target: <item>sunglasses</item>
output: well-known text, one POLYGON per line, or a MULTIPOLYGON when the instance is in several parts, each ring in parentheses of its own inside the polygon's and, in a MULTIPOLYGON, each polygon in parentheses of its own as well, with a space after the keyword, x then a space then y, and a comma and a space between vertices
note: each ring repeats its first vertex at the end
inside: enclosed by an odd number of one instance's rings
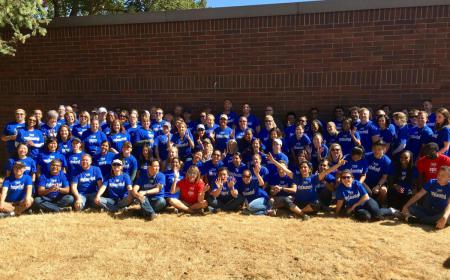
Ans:
POLYGON ((251 178, 251 175, 248 175, 244 176, 243 174, 242 178, 251 178))
POLYGON ((51 166, 57 167, 61 167, 61 165, 55 164, 51 164, 51 166))
POLYGON ((120 164, 114 163, 116 164, 112 164, 112 166, 123 166, 120 164))
POLYGON ((342 176, 341 179, 350 179, 353 177, 351 176, 342 176))

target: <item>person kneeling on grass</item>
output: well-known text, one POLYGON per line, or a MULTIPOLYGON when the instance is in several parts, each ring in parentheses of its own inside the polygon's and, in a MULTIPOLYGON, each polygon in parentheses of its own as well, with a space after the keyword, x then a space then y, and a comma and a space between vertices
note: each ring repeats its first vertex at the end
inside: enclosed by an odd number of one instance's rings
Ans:
POLYGON ((371 199, 362 183, 354 179, 351 170, 346 169, 341 172, 340 176, 341 182, 337 188, 336 193, 336 215, 340 215, 343 209, 347 215, 353 215, 357 220, 362 221, 378 220, 386 216, 399 214, 399 211, 392 208, 380 208, 377 202, 372 197, 371 199))
POLYGON ((133 188, 132 193, 133 197, 137 199, 140 203, 141 207, 141 212, 144 218, 148 220, 152 220, 156 218, 156 213, 161 211, 167 206, 166 201, 164 198, 164 193, 165 177, 163 173, 159 172, 160 168, 158 160, 153 159, 150 160, 147 172, 147 176, 142 174, 136 182, 133 188))
POLYGON ((3 183, 1 196, 0 199, 0 217, 12 216, 21 214, 32 206, 33 202, 32 194, 33 186, 32 180, 30 176, 24 174, 26 167, 22 162, 18 161, 13 165, 13 174, 6 178, 3 183))
MULTIPOLYGON (((72 179, 71 186, 72 193, 75 200, 74 207, 75 210, 79 211, 83 210, 87 206, 92 206, 95 197, 97 192, 97 188, 101 187, 103 183, 103 179, 102 174, 100 168, 95 166, 91 166, 92 162, 92 157, 88 154, 84 154, 81 159, 81 163, 82 171, 76 176, 72 179)), ((65 195, 62 199, 67 200, 69 195, 65 195)))
POLYGON ((228 171, 226 167, 219 167, 217 178, 213 184, 209 196, 207 197, 208 207, 210 211, 214 213, 219 210, 228 211, 237 211, 241 209, 244 202, 244 198, 238 191, 235 187, 236 181, 235 177, 228 176, 228 171))
POLYGON ((247 203, 247 207, 244 209, 243 214, 247 214, 262 215, 271 214, 271 211, 269 203, 269 197, 264 189, 265 183, 260 173, 261 166, 254 166, 253 171, 257 179, 258 180, 253 180, 251 171, 249 169, 245 169, 242 173, 242 179, 236 187, 239 191, 244 197, 247 203))
POLYGON ((407 202, 403 207, 402 212, 406 217, 406 221, 409 223, 421 223, 435 226, 438 229, 443 229, 446 225, 450 225, 450 166, 441 166, 437 175, 437 179, 432 179, 424 185, 422 189, 407 202), (422 205, 415 204, 425 195, 426 195, 424 202, 422 205))
POLYGON ((179 193, 179 198, 173 197, 170 198, 169 203, 177 209, 189 213, 202 213, 203 209, 207 208, 208 204, 204 197, 205 195, 205 185, 201 177, 200 171, 197 166, 191 165, 186 173, 186 177, 180 180, 177 179, 180 177, 179 171, 175 169, 174 176, 174 180, 171 186, 171 194, 179 193))
POLYGON ((103 182, 103 184, 98 191, 96 196, 94 200, 94 204, 110 212, 115 212, 130 205, 133 201, 133 197, 131 194, 132 187, 132 183, 129 175, 123 172, 123 162, 119 159, 115 159, 112 163, 112 168, 111 175, 108 179, 103 182), (108 197, 101 197, 108 188, 108 197))
POLYGON ((61 171, 62 165, 60 160, 55 159, 50 162, 50 174, 48 175, 43 174, 40 177, 37 184, 38 188, 37 192, 38 196, 35 198, 34 203, 35 207, 45 211, 52 212, 58 212, 71 210, 71 205, 73 204, 74 200, 73 196, 70 193, 70 186, 65 174, 61 171))

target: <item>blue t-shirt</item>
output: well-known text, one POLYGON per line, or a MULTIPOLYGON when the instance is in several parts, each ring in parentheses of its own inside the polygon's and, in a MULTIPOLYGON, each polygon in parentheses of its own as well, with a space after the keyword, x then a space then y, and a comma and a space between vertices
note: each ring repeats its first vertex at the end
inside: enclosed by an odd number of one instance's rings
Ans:
POLYGON ((394 151, 396 148, 402 144, 406 144, 408 140, 409 136, 409 132, 408 127, 409 126, 405 125, 402 127, 395 126, 395 129, 396 133, 393 141, 392 146, 390 149, 390 151, 394 151))
POLYGON ((131 140, 130 136, 127 132, 123 133, 120 132, 120 133, 111 134, 107 137, 108 141, 111 145, 111 148, 115 149, 116 151, 120 153, 122 149, 123 144, 126 142, 130 142, 131 140))
POLYGON ((207 179, 210 184, 216 180, 218 172, 218 169, 224 165, 222 161, 218 161, 217 165, 216 163, 215 165, 212 160, 208 160, 210 161, 205 162, 201 168, 201 172, 203 176, 204 173, 207 177, 207 179))
MULTIPOLYGON (((161 134, 162 135, 158 135, 155 140, 155 146, 159 147, 158 148, 159 156, 163 161, 168 159, 168 149, 167 144, 169 139, 168 139, 167 135, 161 134)), ((170 134, 170 138, 172 138, 172 134, 170 134)))
POLYGON ((391 161, 389 157, 385 155, 384 155, 379 159, 375 158, 374 154, 372 152, 366 154, 365 158, 368 164, 368 169, 366 178, 365 183, 370 187, 374 187, 379 181, 383 175, 388 175, 389 171, 391 168, 391 161))
MULTIPOLYGON (((266 183, 267 182, 269 175, 269 171, 265 166, 261 166, 259 174, 263 179, 266 183)), ((252 176, 252 180, 257 180, 257 178, 255 174, 253 169, 253 165, 251 164, 247 166, 249 167, 248 168, 251 172, 252 176)))
POLYGON ((327 131, 325 134, 325 141, 327 146, 329 147, 330 145, 334 143, 338 143, 338 136, 339 134, 334 135, 330 135, 327 131))
MULTIPOLYGON (((166 183, 164 187, 164 197, 169 198, 177 198, 179 197, 179 193, 173 194, 171 192, 171 187, 175 179, 175 174, 173 170, 169 170, 165 172, 164 172, 166 180, 166 183)), ((178 182, 181 181, 184 177, 180 172, 177 183, 178 182)))
POLYGON ((25 170, 24 175, 28 175, 30 176, 34 173, 36 173, 36 163, 32 158, 28 157, 27 157, 23 159, 13 158, 8 159, 7 164, 6 162, 5 170, 11 172, 12 175, 13 171, 13 167, 15 163, 15 162, 19 161, 23 163, 25 166, 25 170))
MULTIPOLYGON (((228 118, 227 122, 227 126, 231 128, 232 126, 233 128, 233 124, 237 123, 239 120, 239 116, 233 111, 231 111, 227 114, 226 114, 228 118)), ((220 113, 215 116, 215 122, 218 123, 219 123, 220 119, 220 116, 225 113, 220 113)))
POLYGON ((384 141, 386 143, 390 144, 394 141, 395 135, 395 129, 394 131, 388 128, 387 128, 383 130, 379 129, 380 140, 384 141))
MULTIPOLYGON (((439 150, 443 148, 445 142, 450 142, 450 127, 446 126, 447 127, 444 127, 438 131, 433 132, 432 137, 432 142, 434 142, 438 144, 439 148, 439 150)), ((450 152, 448 148, 447 151, 442 154, 449 156, 450 156, 450 152)))
MULTIPOLYGON (((268 183, 270 187, 272 187, 277 185, 283 188, 289 188, 295 183, 294 180, 293 180, 286 175, 282 177, 280 176, 278 172, 277 173, 272 175, 268 177, 268 183)), ((282 190, 275 195, 280 197, 292 195, 282 190)))
POLYGON ((150 127, 153 132, 157 135, 159 135, 162 133, 163 125, 168 121, 162 120, 159 122, 158 123, 155 119, 151 124, 150 127))
POLYGON ((126 174, 122 173, 121 175, 115 176, 111 175, 108 179, 104 181, 103 185, 107 187, 108 193, 109 198, 116 200, 119 200, 128 197, 128 191, 127 187, 130 186, 131 188, 132 184, 132 183, 130 178, 128 174, 126 174))
POLYGON ((359 181, 355 180, 353 180, 351 187, 347 188, 342 183, 337 187, 336 192, 336 200, 344 200, 344 202, 345 208, 349 208, 351 207, 359 201, 363 196, 367 194, 367 192, 364 187, 359 181))
POLYGON ((436 120, 436 115, 433 111, 433 113, 429 114, 429 116, 428 116, 426 125, 432 129, 433 131, 435 130, 436 120))
POLYGON ((73 180, 71 179, 76 176, 82 171, 81 162, 81 158, 84 154, 84 152, 80 152, 76 153, 71 152, 67 157, 67 178, 68 176, 69 180, 73 180))
MULTIPOLYGON (((181 172, 179 173, 185 174, 189 168, 190 166, 194 165, 194 164, 191 158, 184 163, 184 164, 181 172)), ((203 163, 200 159, 195 165, 198 167, 202 175, 204 175, 203 170, 203 163)))
MULTIPOLYGON (((230 188, 229 189, 228 185, 227 182, 223 183, 221 191, 219 195, 216 199, 221 202, 224 203, 226 203, 233 199, 234 197, 232 196, 230 188)), ((216 182, 213 182, 211 191, 213 192, 219 188, 216 184, 216 182)))
POLYGON ((41 152, 38 157, 36 162, 40 167, 41 174, 48 175, 46 176, 50 175, 50 165, 52 160, 57 159, 61 161, 62 168, 68 167, 67 166, 66 158, 60 153, 58 152, 51 152, 53 153, 45 152, 41 152))
POLYGON ((230 139, 232 139, 232 135, 233 131, 230 127, 221 128, 220 126, 214 130, 216 143, 215 142, 215 147, 220 150, 223 151, 225 151, 227 147, 227 144, 230 139))
POLYGON ((227 167, 229 174, 230 177, 234 177, 236 180, 236 184, 240 183, 242 180, 242 175, 243 171, 247 169, 247 166, 243 163, 242 163, 237 167, 232 163, 230 164, 228 164, 227 167))
POLYGON ((242 130, 239 128, 241 127, 237 127, 235 128, 235 132, 234 136, 237 141, 238 141, 244 137, 245 133, 245 131, 249 128, 242 130))
POLYGON ((298 139, 295 135, 289 138, 288 143, 289 149, 293 149, 296 155, 302 150, 306 150, 311 144, 311 140, 309 138, 306 134, 304 134, 298 139))
MULTIPOLYGON (((43 175, 40 176, 38 182, 37 186, 39 187, 43 187, 47 190, 53 187, 65 188, 69 187, 69 183, 65 175, 61 170, 57 175, 52 175, 50 174, 49 176, 43 175)), ((54 199, 63 195, 59 192, 51 192, 46 195, 45 196, 51 199, 54 199)))
POLYGON ((24 175, 17 179, 14 175, 12 175, 4 179, 3 186, 3 190, 4 192, 7 187, 8 191, 6 199, 6 202, 17 202, 21 201, 25 198, 27 189, 28 186, 32 188, 33 187, 33 183, 31 177, 27 175, 24 175))
MULTIPOLYGON (((252 128, 254 132, 256 129, 259 125, 260 127, 260 122, 258 118, 255 116, 251 114, 250 113, 248 117, 247 115, 247 123, 248 127, 252 128)), ((238 126, 238 124, 239 118, 237 118, 235 122, 235 125, 238 126)))
POLYGON ((58 153, 59 151, 62 155, 66 157, 71 153, 72 149, 72 138, 70 138, 66 141, 65 141, 58 139, 58 153))
POLYGON ((98 188, 97 182, 100 181, 98 180, 103 181, 103 177, 100 170, 97 166, 91 166, 89 169, 85 170, 83 169, 81 173, 76 176, 72 179, 72 184, 77 184, 77 189, 80 194, 85 195, 97 192, 97 186, 98 188))
MULTIPOLYGON (((16 135, 18 134, 19 130, 23 129, 25 127, 25 123, 10 122, 4 127, 3 131, 3 135, 7 136, 16 135)), ((9 140, 6 142, 7 148, 7 150, 9 154, 13 154, 16 149, 14 140, 9 140)))
POLYGON ((351 157, 351 155, 348 155, 343 158, 348 162, 338 168, 342 171, 348 169, 351 171, 351 172, 355 180, 359 180, 360 179, 362 175, 367 174, 368 168, 368 164, 366 160, 364 158, 358 161, 354 161, 351 157))
POLYGON ((35 144, 40 145, 40 147, 28 146, 27 144, 27 146, 29 150, 28 156, 34 159, 36 159, 38 156, 44 143, 44 137, 41 131, 36 129, 32 130, 31 131, 24 128, 19 130, 17 135, 16 142, 18 143, 25 144, 29 141, 31 141, 35 144))
POLYGON ((93 165, 94 165, 100 168, 102 175, 102 176, 106 178, 110 176, 111 172, 111 165, 115 155, 114 153, 108 151, 105 155, 100 154, 94 157, 93 161, 93 165))
MULTIPOLYGON (((337 139, 338 143, 341 145, 342 151, 344 155, 349 154, 351 153, 352 149, 356 145, 353 141, 353 139, 350 132, 348 131, 342 131, 338 134, 337 139)), ((355 138, 359 140, 360 140, 360 136, 358 131, 355 131, 355 138)))
POLYGON ((254 200, 262 197, 266 199, 266 201, 269 197, 266 191, 263 190, 259 185, 257 180, 251 180, 249 184, 246 184, 241 181, 240 183, 236 183, 235 187, 238 192, 244 196, 248 203, 250 203, 254 200))
POLYGON ((422 145, 426 144, 432 141, 432 137, 433 131, 427 126, 422 127, 424 128, 420 128, 416 126, 411 126, 408 132, 409 136, 406 147, 406 149, 412 152, 414 156, 415 159, 417 159, 419 155, 422 145))
POLYGON ((141 127, 141 128, 138 129, 134 135, 133 146, 135 146, 134 144, 140 141, 146 141, 146 145, 151 146, 149 147, 154 147, 154 140, 155 136, 154 132, 150 129, 148 129, 148 130, 141 127))
POLYGON ((147 176, 140 176, 136 183, 140 188, 140 190, 145 191, 150 190, 156 187, 158 186, 156 185, 161 185, 162 187, 160 191, 156 194, 150 195, 147 196, 154 198, 164 198, 164 186, 166 185, 166 181, 165 176, 163 173, 159 172, 153 176, 150 176, 148 173, 147 176))
POLYGON ((372 137, 375 136, 380 136, 379 131, 377 127, 370 121, 365 124, 359 123, 357 126, 357 131, 359 132, 360 136, 361 144, 366 152, 371 151, 372 147, 372 137))
POLYGON ((90 129, 90 125, 86 124, 87 125, 77 124, 75 125, 74 125, 72 129, 72 133, 73 137, 81 138, 84 132, 90 129))
POLYGON ((191 156, 191 152, 192 150, 190 145, 188 139, 187 133, 185 133, 184 137, 182 137, 177 133, 175 133, 172 138, 171 141, 175 147, 176 146, 178 149, 178 154, 181 159, 185 159, 190 156, 191 156))
POLYGON ((44 137, 46 138, 55 137, 55 138, 57 137, 57 133, 59 129, 60 125, 57 123, 56 122, 55 126, 51 127, 47 124, 45 122, 40 128, 44 137))
POLYGON ((134 138, 135 140, 135 135, 137 132, 141 127, 138 124, 136 127, 132 127, 128 124, 125 128, 127 132, 130 136, 130 138, 133 144, 134 138))
POLYGON ((445 186, 441 186, 438 182, 437 179, 432 179, 423 186, 423 189, 427 191, 428 192, 430 196, 431 204, 432 209, 436 211, 436 213, 442 213, 446 208, 447 207, 450 196, 450 182, 448 182, 445 186))
POLYGON ((305 178, 297 177, 295 181, 297 185, 297 191, 295 195, 295 201, 297 202, 310 203, 317 201, 317 187, 320 183, 318 174, 316 174, 305 178))
POLYGON ((85 131, 82 136, 82 143, 83 141, 85 151, 93 157, 101 153, 101 143, 108 140, 106 136, 102 131, 98 130, 97 132, 93 132, 93 131, 89 129, 89 130, 85 131))

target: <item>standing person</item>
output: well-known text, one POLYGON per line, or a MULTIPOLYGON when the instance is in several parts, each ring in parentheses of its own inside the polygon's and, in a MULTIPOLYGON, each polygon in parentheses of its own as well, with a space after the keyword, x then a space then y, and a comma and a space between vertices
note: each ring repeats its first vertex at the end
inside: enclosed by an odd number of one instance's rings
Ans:
POLYGON ((135 180, 138 169, 138 163, 135 157, 131 154, 132 150, 132 146, 130 142, 125 142, 123 145, 120 153, 115 155, 113 159, 118 159, 122 161, 123 165, 122 166, 122 172, 125 174, 129 175, 130 178, 132 182, 135 180))
POLYGON ((338 139, 339 131, 338 131, 335 123, 333 122, 328 122, 327 125, 327 130, 325 136, 325 140, 326 144, 330 147, 332 144, 337 143, 338 143, 338 139))
POLYGON ((144 115, 141 119, 141 126, 136 132, 134 135, 134 139, 132 139, 132 143, 135 149, 134 150, 134 155, 138 156, 141 152, 142 148, 142 146, 146 145, 152 148, 152 153, 153 155, 153 151, 155 143, 154 144, 155 135, 154 131, 151 129, 150 124, 150 119, 148 116, 144 115))
POLYGON ((210 114, 209 113, 206 117, 206 121, 204 127, 205 125, 205 132, 208 137, 212 139, 215 139, 215 135, 214 133, 215 129, 219 126, 216 124, 215 125, 215 120, 214 115, 210 114))
POLYGON ((380 140, 384 142, 386 146, 385 148, 386 150, 386 154, 390 154, 391 146, 394 140, 396 131, 395 128, 390 122, 389 118, 385 115, 381 115, 377 117, 377 125, 379 130, 380 136, 380 140))
POLYGON ((224 152, 226 151, 227 144, 229 140, 234 138, 233 131, 228 125, 228 116, 224 114, 223 113, 220 117, 219 122, 219 127, 217 127, 214 131, 216 148, 224 152))
POLYGON ((15 144, 16 138, 20 129, 24 128, 26 126, 25 119, 26 115, 25 110, 21 109, 17 109, 15 112, 15 120, 14 122, 10 122, 4 127, 2 137, 1 135, 1 140, 5 142, 6 142, 6 146, 9 157, 13 155, 15 151, 15 144))
POLYGON ((45 211, 52 212, 58 212, 70 210, 74 200, 70 193, 70 185, 64 173, 61 171, 62 165, 61 161, 57 159, 51 161, 50 168, 50 174, 40 176, 37 185, 37 196, 34 201, 35 206, 40 209, 45 211), (63 199, 64 195, 66 197, 63 199))
POLYGON ((450 149, 449 151, 450 143, 450 115, 449 111, 445 108, 440 108, 436 111, 435 118, 435 131, 432 135, 432 141, 438 144, 439 148, 439 153, 445 155, 450 156, 450 149))
POLYGON ((435 129, 436 119, 436 115, 433 111, 433 105, 431 99, 427 99, 422 102, 422 104, 423 110, 428 114, 427 125, 429 127, 433 130, 435 129))
POLYGON ((73 127, 77 124, 76 116, 74 112, 66 112, 65 117, 64 115, 65 121, 65 123, 64 124, 68 126, 70 131, 72 131, 73 127))
POLYGON ((51 110, 47 112, 47 122, 40 127, 45 139, 53 137, 53 138, 57 137, 57 133, 60 126, 57 121, 58 117, 58 113, 54 110, 51 110))
POLYGON ((133 197, 131 194, 132 186, 132 181, 128 175, 128 174, 122 172, 123 162, 119 159, 115 159, 112 163, 112 171, 109 177, 105 180, 104 180, 102 185, 99 189, 93 201, 98 206, 110 212, 115 212, 130 205, 132 203, 133 197), (106 190, 108 190, 108 197, 102 197, 106 190))
POLYGON ((111 172, 111 170, 112 162, 116 154, 110 151, 110 145, 108 141, 103 141, 101 144, 101 150, 99 154, 94 157, 93 161, 93 165, 94 165, 100 168, 103 178, 107 178, 111 172))
POLYGON ((64 117, 66 113, 66 107, 63 105, 59 105, 58 109, 57 113, 58 111, 58 116, 57 121, 58 125, 62 125, 65 124, 65 117, 64 117))
POLYGON ((205 199, 205 185, 201 177, 199 169, 195 165, 191 165, 186 172, 186 178, 180 178, 179 172, 174 172, 174 179, 171 185, 171 194, 174 195, 179 193, 179 198, 173 197, 170 198, 169 203, 174 207, 179 210, 189 213, 201 213, 209 205, 205 199))
POLYGON ((191 157, 191 152, 194 147, 194 142, 189 133, 186 125, 183 121, 183 123, 181 123, 178 129, 177 133, 175 133, 171 139, 173 146, 177 147, 179 156, 182 161, 186 161, 187 159, 191 157))
POLYGON ((253 129, 256 133, 259 133, 260 131, 260 124, 259 119, 255 116, 251 114, 251 110, 250 104, 246 103, 244 103, 242 107, 242 116, 246 117, 248 122, 248 126, 253 129))
POLYGON ((436 227, 436 229, 443 229, 446 225, 450 225, 450 166, 441 166, 438 170, 437 179, 432 179, 424 185, 422 189, 409 200, 403 207, 402 211, 405 216, 408 223, 421 223, 431 225, 436 227), (424 195, 425 197, 424 203, 421 206, 416 204, 424 195))
MULTIPOLYGON (((74 201, 74 210, 80 211, 84 209, 88 206, 93 206, 93 201, 97 193, 97 189, 101 187, 103 183, 103 176, 98 166, 92 166, 92 157, 88 154, 84 154, 81 159, 81 163, 82 171, 76 176, 72 179, 71 184, 71 190, 73 197, 74 201)), ((65 201, 71 199, 68 194, 61 198, 65 201)))
POLYGON ((82 111, 79 116, 79 123, 74 125, 72 129, 72 134, 73 136, 81 139, 82 136, 84 132, 88 130, 90 127, 90 114, 86 111, 82 111))
POLYGON ((111 127, 110 133, 107 137, 107 138, 110 143, 111 149, 114 153, 118 153, 122 150, 122 146, 123 146, 125 142, 130 142, 131 140, 130 136, 126 131, 123 125, 120 121, 120 120, 117 119, 112 122, 111 127))
POLYGON ((27 156, 28 154, 28 147, 24 144, 18 144, 16 154, 12 157, 8 159, 5 169, 6 169, 6 177, 10 177, 13 172, 13 168, 15 163, 18 162, 22 162, 25 166, 25 168, 24 175, 28 175, 32 178, 32 182, 35 182, 36 172, 37 172, 36 167, 36 163, 32 158, 27 156))
POLYGON ((71 151, 72 147, 71 141, 72 143, 72 136, 70 128, 66 125, 65 124, 60 126, 57 135, 58 147, 58 151, 66 158, 71 151))
POLYGON ((352 119, 348 118, 342 121, 342 129, 339 133, 337 137, 337 140, 341 147, 344 154, 348 154, 351 153, 352 148, 356 146, 360 146, 361 144, 360 136, 358 130, 357 132, 357 128, 353 126, 353 124, 352 119))
POLYGON ((154 119, 151 123, 151 129, 154 133, 155 135, 159 135, 162 131, 164 123, 166 123, 167 122, 163 119, 164 113, 163 109, 159 108, 156 108, 155 121, 154 119))
POLYGON ((25 165, 19 161, 14 164, 13 173, 3 181, 2 190, 0 200, 0 215, 5 216, 12 216, 21 214, 32 206, 33 202, 32 194, 33 188, 33 183, 31 177, 27 175, 24 175, 25 169, 25 165))
POLYGON ((401 112, 395 112, 393 115, 393 119, 394 121, 396 134, 390 150, 393 158, 398 158, 398 155, 406 148, 407 142, 409 137, 408 132, 407 117, 405 113, 401 112))
POLYGON ((140 176, 133 187, 132 193, 133 197, 137 199, 140 203, 141 207, 141 212, 144 218, 148 220, 154 220, 157 216, 156 212, 162 211, 166 206, 166 201, 164 198, 164 187, 166 183, 164 174, 160 172, 160 166, 158 161, 155 159, 150 162, 147 176, 140 176))
POLYGON ((135 139, 135 134, 138 130, 140 127, 140 125, 138 123, 138 112, 132 110, 129 116, 129 120, 128 122, 124 124, 126 131, 129 135, 131 140, 135 139))
POLYGON ((390 171, 388 178, 388 189, 387 200, 388 206, 396 209, 401 210, 406 203, 412 196, 412 194, 417 192, 416 182, 417 182, 418 173, 414 165, 412 153, 406 150, 401 153, 399 159, 393 166, 393 167, 390 171))
POLYGON ((43 116, 42 110, 38 109, 36 109, 33 111, 33 115, 36 117, 37 121, 38 129, 43 124, 42 120, 43 116))
POLYGON ((419 187, 423 185, 430 180, 436 178, 438 170, 442 166, 450 166, 450 157, 438 153, 439 148, 437 144, 432 142, 425 145, 423 149, 424 156, 419 159, 416 164, 419 175, 418 184, 419 187))
POLYGON ((272 115, 268 115, 266 117, 265 115, 264 126, 261 130, 258 135, 258 138, 262 140, 263 143, 267 143, 269 141, 270 135, 269 135, 271 130, 275 128, 277 128, 277 126, 272 115))
POLYGON ((360 136, 361 144, 366 151, 370 151, 373 143, 379 140, 380 137, 378 128, 370 120, 370 111, 366 108, 361 108, 359 112, 360 118, 360 122, 357 126, 357 132, 358 130, 360 136))
POLYGON ((70 181, 82 171, 81 162, 81 158, 84 153, 81 146, 81 140, 78 138, 73 138, 71 142, 72 147, 71 151, 67 156, 67 177, 69 181, 70 181))
POLYGON ((232 104, 231 100, 227 99, 225 99, 223 103, 223 111, 219 114, 216 117, 216 121, 219 122, 222 114, 227 116, 227 126, 231 128, 233 128, 233 125, 237 122, 239 117, 238 116, 233 110, 232 112, 232 104))
POLYGON ((421 156, 421 152, 424 145, 432 141, 432 137, 433 133, 431 129, 426 125, 427 117, 427 113, 423 111, 419 111, 416 116, 417 126, 411 126, 408 132, 409 138, 407 142, 406 149, 412 152, 415 160, 421 156))
POLYGON ((171 124, 167 122, 163 125, 162 133, 156 137, 155 144, 155 155, 157 160, 162 164, 163 169, 163 171, 168 163, 167 161, 168 157, 168 151, 171 147, 171 140, 173 136, 171 132, 171 124))
POLYGON ((378 204, 374 199, 370 198, 364 186, 358 180, 354 180, 352 172, 346 169, 340 175, 340 180, 341 182, 337 188, 336 193, 336 215, 353 215, 357 220, 362 221, 378 220, 383 218, 383 217, 397 214, 398 212, 391 208, 380 208, 378 204))
POLYGON ((216 179, 212 185, 210 192, 206 199, 208 203, 208 208, 214 213, 221 210, 226 211, 237 211, 241 209, 244 201, 244 198, 238 191, 235 187, 236 183, 236 179, 232 177, 228 176, 228 171, 226 167, 222 167, 218 169, 218 174, 216 179))
MULTIPOLYGON (((275 160, 278 161, 284 161, 286 164, 287 167, 289 164, 289 160, 287 156, 287 155, 282 152, 282 143, 281 139, 275 139, 273 142, 272 150, 272 154, 275 160)), ((278 173, 278 168, 273 163, 273 162, 268 161, 266 165, 267 169, 269 170, 269 174, 274 174, 278 173)))
POLYGON ((97 156, 101 151, 101 146, 104 141, 108 141, 106 136, 103 132, 99 130, 99 121, 94 119, 91 122, 90 128, 83 133, 81 139, 84 145, 85 152, 89 154, 93 157, 97 156))
POLYGON ((312 146, 310 154, 310 160, 309 160, 312 164, 313 170, 317 170, 321 161, 327 157, 329 150, 327 146, 325 145, 321 134, 320 133, 316 133, 313 137, 312 142, 312 146))
POLYGON ((297 117, 295 113, 293 112, 288 112, 286 115, 286 122, 284 128, 284 136, 288 138, 295 134, 296 121, 297 117))
POLYGON ((366 179, 364 183, 367 187, 371 189, 373 198, 374 196, 380 205, 384 205, 388 191, 387 182, 388 175, 391 168, 391 161, 389 157, 385 154, 386 148, 386 144, 381 140, 380 140, 372 144, 372 152, 365 155, 365 159, 367 162, 368 166, 366 179))
POLYGON ((19 144, 23 144, 28 147, 29 155, 32 159, 36 160, 44 144, 44 137, 41 131, 38 130, 37 119, 34 115, 28 117, 26 123, 26 127, 18 131, 16 139, 16 146, 19 144))
POLYGON ((56 138, 48 138, 45 143, 43 151, 40 153, 36 161, 37 165, 37 172, 38 178, 41 174, 48 175, 49 175, 50 171, 50 164, 52 160, 57 159, 61 161, 64 172, 66 171, 67 164, 66 159, 59 151, 58 153, 58 144, 56 138))
POLYGON ((333 122, 335 123, 337 131, 341 131, 342 127, 342 123, 345 118, 346 118, 345 113, 345 111, 343 107, 341 106, 336 106, 334 109, 334 117, 333 122))

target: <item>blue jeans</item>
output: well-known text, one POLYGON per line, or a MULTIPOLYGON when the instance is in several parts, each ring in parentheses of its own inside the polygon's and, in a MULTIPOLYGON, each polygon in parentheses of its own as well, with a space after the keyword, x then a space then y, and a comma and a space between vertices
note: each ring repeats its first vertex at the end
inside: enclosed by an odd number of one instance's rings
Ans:
POLYGON ((101 197, 100 200, 100 207, 110 212, 115 212, 122 208, 123 208, 129 205, 129 202, 128 197, 125 197, 121 199, 117 199, 117 200, 111 198, 101 197))
POLYGON ((162 197, 153 197, 145 196, 145 201, 140 204, 141 206, 141 210, 144 217, 146 217, 154 214, 161 211, 165 208, 167 204, 165 199, 162 197))
POLYGON ((35 207, 36 207, 45 211, 54 212, 60 212, 63 207, 67 207, 72 205, 74 203, 74 199, 72 195, 64 195, 64 196, 53 199, 49 198, 45 196, 40 196, 35 198, 34 203, 35 207))
MULTIPOLYGON (((417 204, 410 206, 409 211, 411 215, 416 217, 421 223, 434 226, 437 222, 443 215, 445 211, 439 211, 435 209, 431 203, 430 196, 431 195, 427 194, 424 200, 422 205, 420 206, 417 204)), ((450 225, 450 219, 449 218, 446 225, 450 225)))
MULTIPOLYGON (((82 202, 81 210, 82 210, 89 206, 93 206, 94 204, 94 202, 93 202, 96 196, 96 193, 92 193, 86 194, 84 195, 79 193, 79 196, 82 202)), ((73 196, 71 195, 66 195, 61 199, 65 201, 70 200, 70 196, 71 197, 73 201, 73 196)))
POLYGON ((241 207, 244 202, 245 198, 240 194, 238 194, 238 196, 226 202, 223 202, 212 196, 208 196, 207 198, 208 206, 213 208, 216 209, 220 209, 224 211, 236 211, 240 210, 241 207))
POLYGON ((258 215, 266 215, 269 208, 269 207, 264 197, 260 197, 260 198, 255 199, 248 204, 248 210, 249 210, 251 214, 258 215))
POLYGON ((354 214, 356 219, 362 221, 370 221, 372 218, 379 219, 384 216, 392 215, 393 214, 391 210, 387 208, 380 208, 377 202, 372 198, 371 198, 365 202, 361 205, 355 209, 354 214))

